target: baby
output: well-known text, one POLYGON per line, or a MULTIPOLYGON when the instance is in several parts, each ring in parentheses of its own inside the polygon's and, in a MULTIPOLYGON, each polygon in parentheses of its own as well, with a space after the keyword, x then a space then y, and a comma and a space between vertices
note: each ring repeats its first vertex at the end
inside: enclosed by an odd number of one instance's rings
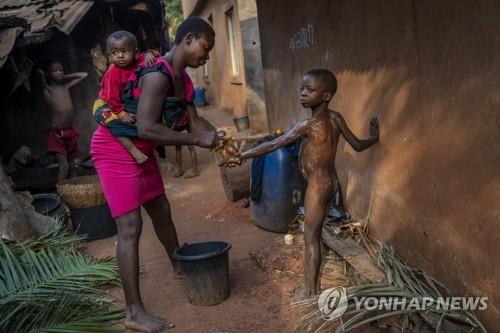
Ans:
POLYGON ((137 137, 137 129, 135 123, 135 115, 131 113, 126 112, 121 98, 124 89, 132 73, 137 69, 137 65, 143 63, 146 67, 152 65, 159 54, 152 51, 144 53, 140 53, 137 47, 137 41, 134 35, 126 31, 116 31, 109 36, 107 40, 107 54, 112 64, 107 70, 103 77, 99 94, 99 98, 95 101, 93 109, 95 119, 102 125, 110 129, 111 132, 127 150, 139 165, 147 160, 147 156, 135 146, 131 139, 133 137, 137 137))

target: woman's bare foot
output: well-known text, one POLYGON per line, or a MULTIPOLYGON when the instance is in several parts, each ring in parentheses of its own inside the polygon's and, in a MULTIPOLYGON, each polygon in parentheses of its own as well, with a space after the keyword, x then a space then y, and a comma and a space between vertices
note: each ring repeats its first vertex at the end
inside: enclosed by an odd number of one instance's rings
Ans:
POLYGON ((138 164, 141 164, 147 161, 148 159, 147 155, 146 155, 138 149, 131 151, 131 154, 135 160, 138 164))
POLYGON ((173 328, 175 325, 161 318, 151 315, 144 311, 141 311, 133 315, 132 316, 129 312, 123 325, 128 329, 149 333, 157 333, 167 329, 173 328))
POLYGON ((198 176, 199 176, 199 173, 198 169, 190 169, 185 173, 184 177, 185 179, 192 178, 198 176))

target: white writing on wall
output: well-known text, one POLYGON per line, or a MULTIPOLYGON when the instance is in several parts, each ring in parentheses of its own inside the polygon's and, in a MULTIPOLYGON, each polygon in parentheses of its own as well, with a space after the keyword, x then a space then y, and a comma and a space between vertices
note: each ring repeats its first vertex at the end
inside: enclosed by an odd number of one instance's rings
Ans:
POLYGON ((289 40, 289 48, 293 50, 297 49, 306 48, 312 46, 314 43, 314 37, 313 26, 314 25, 310 24, 305 27, 301 28, 298 32, 293 34, 292 36, 289 40))

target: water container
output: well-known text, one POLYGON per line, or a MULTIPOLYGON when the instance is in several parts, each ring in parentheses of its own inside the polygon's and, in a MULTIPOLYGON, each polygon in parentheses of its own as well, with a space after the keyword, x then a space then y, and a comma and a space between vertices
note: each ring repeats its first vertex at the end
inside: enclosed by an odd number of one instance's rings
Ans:
POLYGON ((229 277, 229 265, 228 252, 231 248, 231 244, 224 241, 208 241, 183 245, 183 246, 175 250, 173 257, 178 260, 184 277, 184 283, 186 295, 189 303, 196 305, 215 305, 220 303, 229 297, 230 292, 229 277))
POLYGON ((61 204, 60 199, 58 195, 54 193, 41 193, 39 194, 33 194, 32 197, 33 199, 32 204, 37 212, 41 214, 55 218, 59 218, 62 219, 64 225, 67 221, 67 218, 65 209, 61 204))
POLYGON ((117 234, 117 227, 115 222, 111 215, 109 208, 107 204, 103 204, 95 207, 77 208, 71 208, 70 213, 73 224, 78 234, 83 234, 87 236, 85 240, 90 241, 112 237, 117 234))
POLYGON ((284 233, 288 231, 289 225, 297 215, 298 207, 303 205, 306 186, 306 182, 300 172, 298 165, 298 152, 300 148, 300 143, 292 146, 281 148, 272 153, 266 155, 264 160, 262 186, 262 192, 259 202, 252 202, 252 220, 258 226, 270 231, 284 233))
POLYGON ((206 105, 205 94, 205 89, 202 87, 196 87, 194 90, 194 97, 193 102, 197 107, 201 107, 206 105))

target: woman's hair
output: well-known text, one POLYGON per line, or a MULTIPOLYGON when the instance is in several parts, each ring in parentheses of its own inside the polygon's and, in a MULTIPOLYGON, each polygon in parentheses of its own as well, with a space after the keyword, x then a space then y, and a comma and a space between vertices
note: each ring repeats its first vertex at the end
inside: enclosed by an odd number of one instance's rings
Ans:
POLYGON ((198 17, 190 17, 185 20, 181 23, 177 29, 175 36, 174 43, 176 44, 180 44, 184 38, 188 33, 191 33, 197 38, 204 36, 208 39, 213 39, 215 36, 215 32, 210 24, 204 20, 198 17))

